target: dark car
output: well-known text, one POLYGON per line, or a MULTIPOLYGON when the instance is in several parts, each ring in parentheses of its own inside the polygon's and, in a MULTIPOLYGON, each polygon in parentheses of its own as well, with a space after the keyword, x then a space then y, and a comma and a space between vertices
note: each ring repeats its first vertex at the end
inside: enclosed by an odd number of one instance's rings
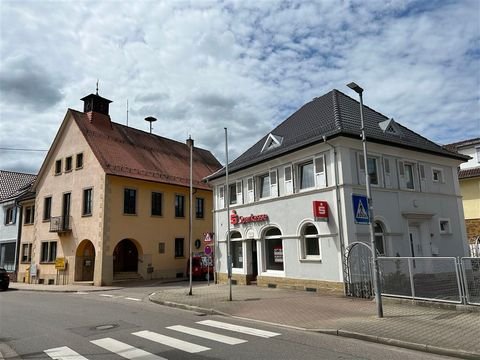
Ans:
MULTIPOLYGON (((213 266, 213 262, 211 258, 206 256, 194 256, 192 259, 192 277, 198 279, 207 279, 208 273, 212 281, 213 278, 214 269, 213 266)), ((186 273, 189 274, 189 261, 187 261, 187 269, 186 273)))
POLYGON ((10 280, 9 276, 7 272, 4 268, 0 268, 0 289, 5 290, 7 290, 9 286, 10 280))

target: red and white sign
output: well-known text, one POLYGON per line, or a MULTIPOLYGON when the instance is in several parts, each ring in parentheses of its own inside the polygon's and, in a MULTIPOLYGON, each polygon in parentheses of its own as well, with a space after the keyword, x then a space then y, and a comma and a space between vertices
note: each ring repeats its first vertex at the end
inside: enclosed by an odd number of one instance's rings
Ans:
POLYGON ((214 233, 209 232, 205 232, 207 233, 204 233, 204 242, 209 243, 213 241, 213 239, 214 233))
POLYGON ((262 214, 256 215, 250 214, 252 215, 244 217, 238 215, 235 210, 232 210, 230 217, 230 221, 232 225, 243 224, 245 224, 255 222, 264 222, 269 220, 269 218, 267 214, 262 214))
POLYGON ((329 214, 328 213, 328 203, 325 201, 313 201, 313 214, 316 221, 328 221, 329 214))

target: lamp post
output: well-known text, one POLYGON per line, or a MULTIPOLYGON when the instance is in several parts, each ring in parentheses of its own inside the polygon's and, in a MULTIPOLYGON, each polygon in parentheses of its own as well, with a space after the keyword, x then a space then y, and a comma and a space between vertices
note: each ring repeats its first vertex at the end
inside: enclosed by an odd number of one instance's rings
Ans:
POLYGON ((228 161, 229 163, 228 154, 228 131, 225 126, 225 142, 226 164, 226 188, 224 200, 226 197, 227 211, 227 270, 229 289, 229 301, 232 301, 232 265, 231 260, 230 237, 230 191, 229 182, 228 161))
POLYGON ((192 176, 193 170, 192 172, 193 164, 193 151, 194 141, 190 135, 186 142, 188 147, 189 147, 190 159, 189 176, 190 180, 189 193, 189 234, 189 295, 192 295, 192 243, 193 211, 193 181, 192 176))
POLYGON ((368 204, 369 222, 369 227, 373 268, 374 268, 373 277, 375 296, 375 300, 377 305, 377 316, 382 319, 383 316, 383 309, 381 295, 381 289, 379 269, 376 248, 374 230, 374 222, 373 205, 371 193, 371 186, 370 177, 368 169, 367 144, 366 139, 364 123, 363 100, 363 89, 357 84, 353 82, 346 85, 359 94, 360 102, 361 133, 363 149, 364 164, 366 180, 366 188, 368 204))

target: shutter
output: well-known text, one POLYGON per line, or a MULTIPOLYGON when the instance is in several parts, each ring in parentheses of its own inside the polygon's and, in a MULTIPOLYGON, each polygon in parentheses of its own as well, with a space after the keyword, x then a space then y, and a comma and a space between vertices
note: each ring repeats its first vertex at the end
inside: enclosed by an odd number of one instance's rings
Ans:
POLYGON ((243 184, 241 180, 236 182, 236 189, 237 203, 235 203, 240 205, 243 204, 243 184))
POLYGON ((290 166, 288 166, 284 168, 284 172, 285 178, 284 176, 285 186, 285 192, 288 196, 288 194, 293 194, 293 180, 292 167, 290 166))
POLYGON ((364 157, 363 155, 359 153, 358 156, 358 171, 359 183, 365 185, 366 183, 365 163, 364 157))
POLYGON ((249 203, 254 202, 255 198, 254 189, 254 179, 252 178, 248 178, 247 181, 247 202, 249 203))
POLYGON ((391 178, 390 159, 388 158, 384 158, 384 163, 385 185, 387 188, 391 188, 392 183, 391 178))
POLYGON ((219 209, 223 209, 225 206, 225 200, 224 202, 225 194, 225 188, 223 185, 218 187, 218 207, 219 209))
POLYGON ((326 187, 327 185, 326 173, 325 168, 325 157, 326 156, 322 155, 316 158, 315 159, 315 168, 316 186, 319 187, 326 187))
POLYGON ((404 162, 402 161, 398 161, 399 180, 399 186, 401 189, 405 189, 406 187, 406 180, 405 175, 404 162))
POLYGON ((274 171, 270 171, 270 188, 271 186, 270 192, 270 196, 273 197, 278 197, 278 185, 277 172, 275 169, 274 171))
POLYGON ((419 164, 418 167, 419 176, 420 180, 420 191, 425 191, 426 189, 426 180, 425 171, 425 167, 423 164, 419 164))

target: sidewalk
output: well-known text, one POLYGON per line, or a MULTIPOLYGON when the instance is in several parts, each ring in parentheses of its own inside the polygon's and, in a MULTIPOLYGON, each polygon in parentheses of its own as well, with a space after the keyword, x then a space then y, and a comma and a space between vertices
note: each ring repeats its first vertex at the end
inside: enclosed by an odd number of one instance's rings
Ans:
POLYGON ((124 287, 110 286, 97 286, 75 285, 56 285, 36 284, 32 284, 16 282, 11 282, 9 288, 9 289, 14 290, 32 291, 49 292, 90 292, 103 291, 118 290, 124 287))
POLYGON ((161 289, 150 295, 150 300, 156 303, 210 313, 214 313, 256 320, 313 331, 361 339, 444 355, 473 359, 480 359, 480 311, 473 312, 413 305, 384 300, 384 318, 377 318, 375 302, 369 300, 307 292, 281 289, 274 289, 252 286, 232 286, 233 301, 228 301, 229 291, 228 285, 213 285, 193 288, 193 296, 188 296, 188 283, 185 288, 161 289))

